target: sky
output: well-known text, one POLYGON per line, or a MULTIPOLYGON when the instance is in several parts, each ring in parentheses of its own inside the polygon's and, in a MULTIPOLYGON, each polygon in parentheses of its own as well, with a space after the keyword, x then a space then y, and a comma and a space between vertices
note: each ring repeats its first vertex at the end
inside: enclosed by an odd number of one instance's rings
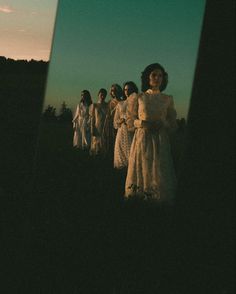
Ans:
MULTIPOLYGON (((122 86, 125 81, 132 80, 141 88, 140 77, 141 73, 147 65, 157 62, 163 65, 169 75, 169 83, 164 93, 173 95, 178 117, 186 117, 189 105, 199 43, 205 5, 205 0, 147 0, 143 1, 129 0, 59 0, 55 29, 44 108, 50 104, 59 109, 63 100, 73 111, 80 98, 80 94, 83 89, 88 89, 92 95, 93 101, 97 102, 97 93, 100 88, 105 88, 109 91, 111 84, 117 83, 122 86)), ((108 94, 107 100, 111 99, 108 94)))
MULTIPOLYGON (((111 84, 117 83, 122 86, 125 81, 134 81, 141 90, 140 76, 145 67, 151 63, 158 62, 163 65, 169 75, 169 83, 164 93, 173 95, 177 112, 179 118, 187 116, 198 49, 205 5, 205 0, 147 0, 143 1, 129 0, 24 0, 10 0, 4 1, 0 0, 0 55, 16 59, 23 59, 50 60, 49 72, 44 106, 53 105, 58 111, 63 101, 74 111, 82 90, 88 89, 92 95, 93 101, 97 102, 97 93, 100 88, 105 88, 109 91, 111 84)), ((107 100, 111 99, 108 94, 107 100)))
POLYGON ((5 0, 0 0, 0 56, 4 56, 8 58, 17 59, 22 59, 31 60, 31 59, 48 61, 50 56, 50 52, 57 6, 57 0, 5 0))

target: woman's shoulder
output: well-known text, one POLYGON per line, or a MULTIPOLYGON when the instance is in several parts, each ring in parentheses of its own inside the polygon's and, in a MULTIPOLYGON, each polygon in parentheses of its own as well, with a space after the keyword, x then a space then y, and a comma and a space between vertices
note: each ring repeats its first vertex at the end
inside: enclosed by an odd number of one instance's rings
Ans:
POLYGON ((118 105, 120 101, 116 100, 118 99, 112 98, 109 102, 109 107, 113 109, 114 108, 118 105))
POLYGON ((133 93, 129 95, 127 99, 133 99, 138 97, 139 93, 133 92, 133 93))
POLYGON ((81 103, 78 103, 76 107, 76 110, 79 111, 81 110, 81 103))
POLYGON ((145 97, 149 95, 145 92, 141 92, 139 93, 138 93, 136 97, 137 97, 138 101, 140 99, 146 98, 145 97))
POLYGON ((140 92, 137 97, 139 101, 147 101, 152 100, 155 95, 147 91, 145 92, 140 92))
POLYGON ((173 100, 173 96, 168 94, 162 93, 161 98, 162 96, 162 98, 168 106, 169 108, 169 106, 174 104, 173 100))
POLYGON ((121 109, 125 106, 126 102, 126 100, 121 100, 123 101, 119 101, 117 104, 116 109, 121 109))
POLYGON ((137 102, 138 94, 137 93, 133 93, 129 95, 125 101, 128 101, 126 102, 127 104, 134 103, 136 100, 137 102))
POLYGON ((91 103, 89 107, 89 110, 95 110, 93 109, 97 108, 97 103, 91 103))
POLYGON ((114 98, 111 98, 108 102, 109 107, 111 105, 117 104, 118 102, 119 101, 114 98))
POLYGON ((139 92, 137 95, 138 99, 140 97, 142 97, 146 95, 146 92, 139 92))
POLYGON ((164 93, 161 93, 161 96, 166 99, 173 100, 173 95, 168 94, 164 93))

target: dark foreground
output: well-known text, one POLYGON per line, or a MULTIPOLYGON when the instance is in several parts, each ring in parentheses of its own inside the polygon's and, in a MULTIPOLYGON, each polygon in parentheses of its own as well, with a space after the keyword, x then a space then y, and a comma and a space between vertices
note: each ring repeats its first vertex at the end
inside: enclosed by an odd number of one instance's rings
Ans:
MULTIPOLYGON (((72 139, 72 129, 70 124, 56 123, 41 123, 37 154, 32 172, 27 174, 27 167, 22 165, 23 170, 28 178, 28 185, 18 183, 18 186, 8 188, 5 200, 6 208, 3 212, 3 253, 6 261, 3 272, 7 289, 6 293, 112 293, 148 293, 168 293, 172 294, 193 293, 230 293, 231 272, 229 267, 219 268, 219 261, 209 265, 207 253, 214 256, 220 251, 210 246, 205 252, 202 248, 207 242, 207 236, 199 238, 198 227, 189 225, 191 234, 183 227, 176 208, 134 201, 123 202, 125 172, 112 169, 112 161, 107 159, 92 158, 85 152, 74 150, 71 145, 72 139)), ((218 256, 219 260, 223 258, 223 254, 218 256)))
MULTIPOLYGON (((74 150, 71 146, 72 139, 71 126, 44 124, 42 131, 42 143, 38 157, 39 161, 36 183, 36 193, 39 197, 36 206, 41 206, 44 216, 39 224, 37 218, 34 223, 41 229, 37 232, 45 238, 41 246, 45 249, 44 263, 39 272, 40 284, 49 289, 62 289, 66 292, 75 293, 154 293, 158 290, 163 292, 168 285, 170 273, 174 267, 170 259, 171 244, 172 218, 173 213, 171 207, 159 207, 152 204, 135 202, 131 201, 124 203, 122 195, 124 187, 125 172, 113 170, 110 159, 91 158, 84 152, 74 150), (45 195, 44 200, 39 195, 45 195)), ((40 262, 42 258, 38 256, 40 262)))

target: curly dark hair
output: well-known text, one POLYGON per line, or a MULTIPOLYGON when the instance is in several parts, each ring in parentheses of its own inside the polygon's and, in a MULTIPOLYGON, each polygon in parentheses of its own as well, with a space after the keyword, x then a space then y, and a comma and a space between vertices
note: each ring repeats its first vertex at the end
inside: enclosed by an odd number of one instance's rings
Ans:
POLYGON ((82 94, 83 92, 84 96, 85 97, 81 98, 81 102, 82 102, 88 106, 90 106, 92 104, 92 100, 90 92, 88 90, 84 90, 80 93, 82 94))
POLYGON ((107 90, 103 88, 101 88, 98 93, 98 94, 102 93, 105 98, 107 95, 107 90))
POLYGON ((144 70, 141 75, 141 80, 142 86, 141 88, 143 92, 147 91, 150 87, 149 82, 149 77, 152 71, 156 70, 157 69, 161 70, 163 74, 163 80, 161 84, 160 89, 161 93, 167 86, 168 82, 168 74, 165 70, 163 66, 158 63, 154 63, 149 65, 144 69, 144 70))
POLYGON ((123 92, 121 86, 117 84, 113 84, 112 83, 111 88, 114 87, 115 88, 116 98, 118 98, 120 101, 123 94, 123 92))
POLYGON ((136 93, 138 93, 138 88, 136 84, 132 81, 128 81, 124 83, 123 86, 123 97, 125 97, 124 90, 126 88, 124 87, 128 85, 129 87, 128 95, 130 95, 135 92, 136 93))

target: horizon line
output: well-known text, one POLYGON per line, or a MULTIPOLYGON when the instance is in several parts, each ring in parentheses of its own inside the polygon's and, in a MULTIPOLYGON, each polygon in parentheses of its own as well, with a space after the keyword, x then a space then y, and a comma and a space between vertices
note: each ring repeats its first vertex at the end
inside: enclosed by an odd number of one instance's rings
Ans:
POLYGON ((21 59, 16 59, 11 57, 7 57, 2 55, 0 55, 0 57, 4 57, 6 59, 11 59, 15 61, 29 61, 27 62, 32 61, 38 61, 49 62, 50 60, 51 59, 46 60, 42 59, 36 59, 32 58, 28 59, 27 58, 21 59))

